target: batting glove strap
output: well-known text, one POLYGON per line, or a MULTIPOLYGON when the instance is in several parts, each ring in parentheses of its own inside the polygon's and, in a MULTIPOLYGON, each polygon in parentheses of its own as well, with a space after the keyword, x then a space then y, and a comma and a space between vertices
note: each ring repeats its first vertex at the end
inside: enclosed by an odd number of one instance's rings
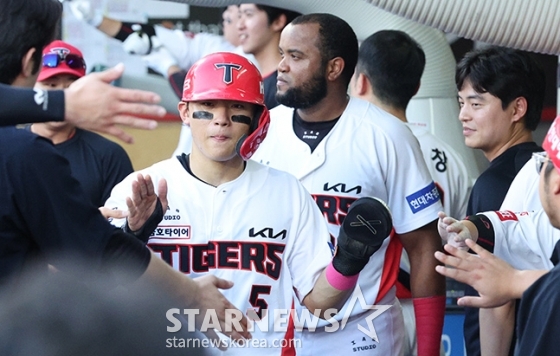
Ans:
POLYGON ((131 230, 128 224, 128 218, 126 224, 123 225, 122 229, 126 232, 135 235, 138 239, 144 243, 144 244, 148 242, 149 238, 163 218, 164 214, 162 205, 160 199, 158 198, 154 211, 140 230, 134 231, 131 230))

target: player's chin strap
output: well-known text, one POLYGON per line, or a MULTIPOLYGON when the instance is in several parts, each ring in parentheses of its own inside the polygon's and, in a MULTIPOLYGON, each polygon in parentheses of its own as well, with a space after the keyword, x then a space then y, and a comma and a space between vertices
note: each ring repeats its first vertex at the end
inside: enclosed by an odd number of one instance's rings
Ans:
POLYGON ((244 160, 249 160, 256 151, 266 136, 270 125, 270 115, 269 110, 264 106, 261 113, 254 116, 260 118, 256 121, 257 127, 251 130, 249 136, 245 135, 241 137, 237 144, 236 149, 239 156, 244 160))

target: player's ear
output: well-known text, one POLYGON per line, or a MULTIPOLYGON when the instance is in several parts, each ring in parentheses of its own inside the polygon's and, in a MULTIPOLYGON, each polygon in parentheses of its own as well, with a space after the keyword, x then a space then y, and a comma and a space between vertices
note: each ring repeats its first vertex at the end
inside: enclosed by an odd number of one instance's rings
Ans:
POLYGON ((282 14, 279 16, 274 20, 270 26, 271 29, 275 32, 281 32, 287 24, 287 18, 285 14, 282 14))
POLYGON ((515 99, 514 99, 510 105, 512 105, 513 114, 512 119, 513 122, 517 122, 524 118, 527 112, 527 101, 525 97, 519 97, 515 99))
POLYGON ((36 48, 30 48, 27 52, 22 59, 22 67, 21 74, 25 77, 29 77, 35 74, 36 73, 35 68, 35 62, 33 56, 35 54, 36 48))
POLYGON ((369 83, 367 77, 362 73, 354 72, 353 79, 354 77, 354 85, 353 92, 355 96, 363 96, 367 94, 368 90, 368 85, 369 83))
POLYGON ((549 174, 548 180, 549 180, 548 184, 550 188, 554 195, 560 195, 560 173, 555 169, 557 168, 552 168, 549 174))
POLYGON ((189 109, 188 104, 187 102, 181 101, 178 104, 178 109, 181 119, 186 125, 190 125, 189 109))
POLYGON ((345 67, 345 63, 343 59, 340 57, 336 57, 328 61, 327 66, 327 73, 326 73, 328 82, 329 81, 334 81, 338 79, 342 74, 343 71, 345 67))

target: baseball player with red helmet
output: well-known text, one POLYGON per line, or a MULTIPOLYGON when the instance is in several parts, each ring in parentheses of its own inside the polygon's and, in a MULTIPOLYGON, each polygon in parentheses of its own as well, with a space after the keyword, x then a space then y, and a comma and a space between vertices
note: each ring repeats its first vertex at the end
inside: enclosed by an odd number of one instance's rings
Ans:
POLYGON ((140 236, 150 235, 152 224, 145 212, 165 210, 164 218, 149 237, 148 246, 176 269, 192 277, 202 276, 209 273, 233 280, 236 285, 223 293, 240 311, 251 310, 261 319, 252 332, 257 344, 249 342, 249 347, 238 348, 230 347, 228 354, 283 355, 297 346, 289 340, 294 334, 292 312, 285 315, 287 325, 278 329, 278 312, 292 309, 294 293, 299 302, 325 319, 336 313, 331 308, 340 308, 353 291, 360 272, 375 252, 382 246, 392 228, 390 212, 380 200, 366 197, 357 201, 348 209, 345 222, 340 231, 338 248, 333 258, 329 245, 329 231, 314 200, 299 181, 291 175, 249 160, 266 136, 269 123, 269 112, 264 104, 262 78, 257 68, 243 57, 230 53, 215 53, 202 58, 189 71, 185 79, 183 97, 178 106, 182 119, 191 125, 193 136, 192 153, 165 160, 128 177, 115 187, 105 206, 127 209, 127 196, 133 196, 126 221, 113 221, 140 236), (168 206, 162 206, 153 191, 138 192, 136 178, 140 181, 144 177, 158 186, 160 194, 165 194, 168 186, 168 206))

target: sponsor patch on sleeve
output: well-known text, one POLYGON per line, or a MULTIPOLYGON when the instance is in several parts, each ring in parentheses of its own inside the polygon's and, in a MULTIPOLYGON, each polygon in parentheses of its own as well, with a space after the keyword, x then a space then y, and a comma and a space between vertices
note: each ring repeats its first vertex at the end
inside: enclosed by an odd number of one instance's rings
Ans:
POLYGON ((511 211, 496 211, 495 213, 501 221, 505 221, 509 220, 514 221, 518 221, 516 214, 511 211))
POLYGON ((434 182, 431 182, 428 186, 406 197, 406 199, 410 208, 414 214, 432 205, 440 200, 440 195, 438 190, 434 182))

